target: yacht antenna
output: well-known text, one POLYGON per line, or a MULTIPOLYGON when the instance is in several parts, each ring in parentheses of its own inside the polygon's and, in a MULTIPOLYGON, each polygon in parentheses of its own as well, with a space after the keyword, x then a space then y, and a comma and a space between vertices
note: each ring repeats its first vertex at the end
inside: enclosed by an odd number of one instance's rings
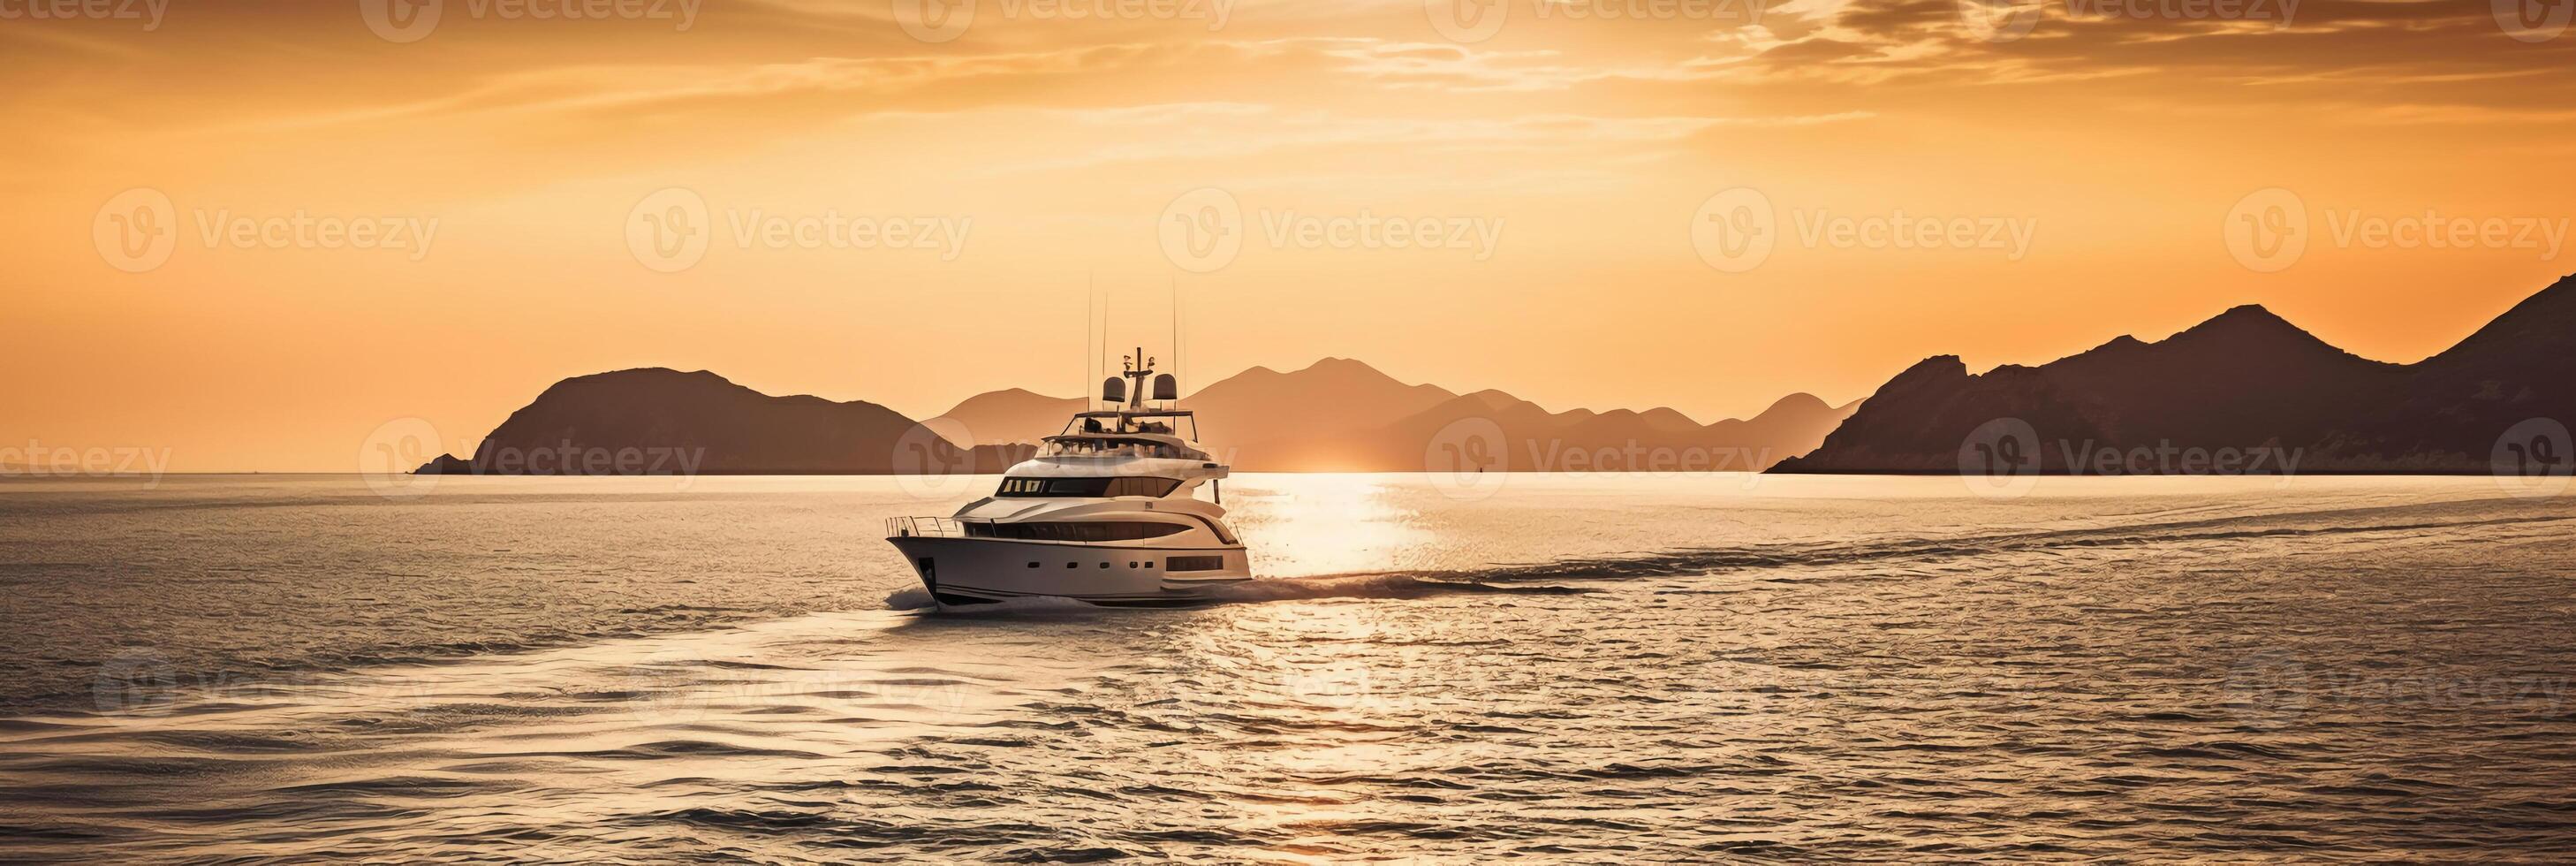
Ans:
POLYGON ((1148 393, 1146 389, 1153 374, 1154 359, 1144 354, 1140 345, 1133 355, 1125 357, 1123 375, 1133 381, 1131 394, 1125 408, 1134 411, 1144 411, 1148 393))
POLYGON ((1092 339, 1097 313, 1096 273, 1086 272, 1086 328, 1084 350, 1085 358, 1081 385, 1077 393, 1082 395, 1083 409, 1087 411, 1092 408, 1093 402, 1090 394, 1093 387, 1092 367, 1095 362, 1092 339))

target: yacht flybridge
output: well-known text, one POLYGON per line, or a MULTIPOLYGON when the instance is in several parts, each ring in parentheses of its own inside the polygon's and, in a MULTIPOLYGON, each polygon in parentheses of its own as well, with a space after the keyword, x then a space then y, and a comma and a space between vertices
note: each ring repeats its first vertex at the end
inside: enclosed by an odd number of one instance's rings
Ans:
POLYGON ((935 600, 942 605, 980 604, 1024 597, 1063 597, 1104 605, 1186 605, 1206 600, 1209 587, 1249 580, 1246 550, 1225 522, 1219 483, 1230 470, 1200 449, 1194 413, 1176 408, 1179 383, 1140 351, 1125 360, 1123 373, 1102 383, 1102 402, 1116 408, 1076 413, 1060 434, 1043 438, 1035 457, 1009 468, 994 494, 967 504, 951 517, 898 517, 887 521, 888 541, 906 556, 935 600))

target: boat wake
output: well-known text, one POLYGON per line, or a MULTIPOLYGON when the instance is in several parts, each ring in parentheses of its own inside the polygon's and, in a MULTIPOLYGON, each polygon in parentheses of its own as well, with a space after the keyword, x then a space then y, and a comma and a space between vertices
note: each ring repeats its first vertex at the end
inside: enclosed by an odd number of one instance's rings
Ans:
MULTIPOLYGON (((2221 548, 2257 539, 2485 531, 2507 536, 2561 532, 2570 518, 2552 514, 2491 516, 2445 520, 2420 513, 2374 515, 2384 509, 2364 508, 2046 530, 1945 538, 1887 538, 1858 542, 1802 543, 1687 549, 1602 557, 1572 557, 1534 563, 1501 563, 1479 569, 1364 573, 1258 579, 1207 588, 1207 604, 1248 603, 1346 598, 1413 599, 1464 593, 1561 595, 1600 592, 1600 588, 1564 585, 1568 582, 1606 581, 1838 566, 1887 566, 1890 576, 1912 573, 1896 564, 1994 557, 2057 556, 2075 551, 2157 546, 2221 548)), ((1036 598, 950 611, 989 613, 1091 612, 1102 608, 1070 599, 1036 598)), ((887 606, 899 610, 937 609, 929 594, 916 586, 889 594, 887 606)))
MULTIPOLYGON (((1290 578, 1262 578, 1205 588, 1199 594, 1207 605, 1352 598, 1367 599, 1414 599, 1441 595, 1472 593, 1525 595, 1566 595, 1599 592, 1591 588, 1548 585, 1500 585, 1446 575, 1437 577, 1402 573, 1379 573, 1290 578)), ((950 606, 941 612, 952 614, 1038 614, 1098 612, 1107 608, 1069 598, 1034 597, 968 606, 950 606)), ((941 610, 924 588, 912 587, 888 593, 886 607, 895 610, 941 610)))
POLYGON ((2155 546, 2221 546, 2262 539, 2486 531, 2506 535, 2546 535, 2562 531, 2569 518, 2553 514, 2438 519, 2411 508, 2402 520, 2369 519, 2385 509, 2370 508, 2260 515, 2203 520, 2116 525, 1938 538, 1892 537, 1866 541, 1693 548, 1619 556, 1568 558, 1460 571, 1416 574, 1426 580, 1483 585, 1543 580, 1611 580, 1788 568, 1947 560, 2155 546))

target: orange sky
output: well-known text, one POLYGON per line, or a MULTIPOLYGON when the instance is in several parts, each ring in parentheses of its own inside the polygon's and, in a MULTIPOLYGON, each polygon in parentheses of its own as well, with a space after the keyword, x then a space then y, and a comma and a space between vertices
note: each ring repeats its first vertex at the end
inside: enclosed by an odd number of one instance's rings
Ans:
POLYGON ((2052 1, 2028 19, 1954 0, 1743 5, 1742 0, 1504 0, 1478 18, 1443 0, 768 0, 445 0, 432 20, 412 0, 175 5, 114 1, 98 19, 48 0, 0 0, 0 104, 12 157, 0 163, 8 338, 0 341, 0 446, 167 448, 174 470, 348 470, 373 429, 417 417, 463 447, 556 378, 638 365, 714 370, 762 391, 872 400, 924 418, 978 391, 1017 386, 1070 394, 1081 375, 1086 281, 1116 301, 1114 344, 1162 344, 1172 282, 1189 297, 1191 378, 1355 356, 1407 381, 1505 389, 1554 409, 1672 406, 1704 421, 1750 414, 1793 390, 1847 402, 1925 355, 1959 353, 1974 367, 2047 361, 2126 333, 2159 338, 2237 303, 2259 302, 2360 355, 2407 362, 2436 351, 2575 266, 2563 234, 2576 204, 2576 33, 2561 33, 2565 1, 2509 28, 2489 2, 2236 3, 2052 1), (2248 217, 2301 236, 2305 247, 2229 245, 2248 217))

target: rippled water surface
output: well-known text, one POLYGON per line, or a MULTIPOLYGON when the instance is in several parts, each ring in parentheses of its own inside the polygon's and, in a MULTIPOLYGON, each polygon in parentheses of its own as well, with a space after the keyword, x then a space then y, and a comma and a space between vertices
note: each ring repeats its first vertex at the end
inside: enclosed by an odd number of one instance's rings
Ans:
POLYGON ((2487 479, 2048 479, 2021 498, 1978 497, 1956 479, 1522 476, 1461 488, 1427 476, 1250 476, 1226 490, 1262 579, 1226 603, 1181 610, 1103 610, 1040 602, 970 616, 934 611, 878 532, 882 516, 945 513, 980 489, 888 479, 444 479, 424 497, 383 498, 353 478, 224 478, 0 484, 0 859, 1092 860, 1160 856, 1212 862, 1465 861, 1512 853, 1594 862, 1778 858, 2553 858, 2576 852, 2576 500, 2508 497, 2487 479))

